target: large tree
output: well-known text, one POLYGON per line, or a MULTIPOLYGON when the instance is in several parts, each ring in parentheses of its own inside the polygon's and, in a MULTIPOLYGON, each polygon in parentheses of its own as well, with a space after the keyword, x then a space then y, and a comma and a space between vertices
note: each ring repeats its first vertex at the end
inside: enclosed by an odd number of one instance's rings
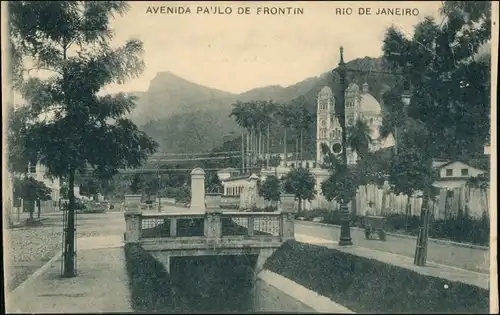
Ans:
POLYGON ((326 180, 321 183, 321 189, 323 194, 328 201, 334 200, 341 204, 345 202, 347 204, 355 198, 360 181, 360 174, 357 167, 354 165, 344 165, 338 155, 334 154, 326 144, 322 144, 321 148, 323 157, 323 163, 322 167, 327 168, 330 174, 330 176, 326 180))
POLYGON ((38 211, 38 219, 40 216, 40 201, 44 201, 51 200, 51 189, 47 187, 44 183, 33 178, 34 177, 26 176, 21 178, 19 177, 14 177, 14 198, 18 198, 23 199, 24 203, 27 207, 29 212, 30 217, 29 220, 33 222, 34 216, 35 204, 37 205, 38 211))
POLYGON ((409 39, 397 28, 390 28, 386 34, 383 47, 385 64, 393 70, 406 74, 412 89, 413 96, 408 107, 408 116, 423 122, 428 129, 431 144, 429 153, 436 157, 455 159, 469 157, 476 152, 481 151, 490 136, 490 59, 478 56, 479 49, 491 38, 491 2, 445 1, 442 10, 442 24, 431 18, 427 18, 416 26, 413 38, 409 39))
MULTIPOLYGON (((48 79, 24 76, 19 88, 26 103, 27 116, 21 137, 28 155, 33 156, 48 169, 48 175, 66 179, 68 183, 69 199, 68 230, 65 249, 65 276, 74 276, 74 217, 75 199, 74 192, 75 174, 90 167, 100 176, 111 176, 120 167, 138 167, 144 162, 147 156, 155 151, 157 145, 125 116, 135 105, 134 98, 123 93, 112 95, 103 95, 98 92, 105 86, 112 83, 123 83, 126 79, 138 76, 145 66, 141 58, 143 46, 139 40, 131 40, 116 48, 112 48, 113 31, 110 27, 110 19, 116 14, 124 14, 130 5, 121 1, 107 1, 99 2, 77 1, 41 2, 29 1, 12 1, 8 5, 10 40, 17 55, 31 59, 34 70, 43 70, 48 79)), ((24 63, 17 63, 14 70, 22 70, 24 63)))
POLYGON ((298 201, 298 210, 301 211, 302 209, 302 201, 306 200, 310 201, 314 199, 316 194, 315 187, 316 182, 314 176, 310 171, 311 170, 301 167, 297 168, 293 168, 287 175, 286 174, 284 187, 290 191, 287 192, 293 193, 295 197, 298 201))
POLYGON ((264 198, 264 200, 272 202, 274 208, 275 206, 276 208, 277 203, 280 199, 282 190, 282 184, 280 180, 275 176, 268 176, 259 189, 259 196, 260 196, 264 198))
MULTIPOLYGON (((393 70, 403 73, 408 78, 413 94, 407 112, 409 117, 422 124, 426 132, 419 135, 411 149, 418 150, 419 163, 412 165, 426 171, 414 172, 421 175, 419 182, 428 182, 423 186, 422 226, 426 225, 428 214, 428 206, 431 193, 431 182, 426 174, 432 169, 432 158, 466 159, 478 152, 482 151, 490 136, 490 66, 489 58, 479 58, 478 52, 491 37, 491 2, 448 1, 443 4, 441 12, 442 19, 440 23, 429 17, 415 26, 413 37, 409 39, 400 31, 393 27, 388 29, 383 43, 384 63, 393 70)), ((425 248, 425 230, 422 230, 418 240, 415 263, 420 264, 426 263, 421 258, 426 256, 419 248, 425 248)))
POLYGON ((346 139, 347 143, 347 146, 353 150, 357 153, 358 157, 362 159, 368 155, 371 142, 372 144, 371 133, 370 128, 365 120, 361 119, 357 119, 353 125, 347 128, 347 135, 346 139))

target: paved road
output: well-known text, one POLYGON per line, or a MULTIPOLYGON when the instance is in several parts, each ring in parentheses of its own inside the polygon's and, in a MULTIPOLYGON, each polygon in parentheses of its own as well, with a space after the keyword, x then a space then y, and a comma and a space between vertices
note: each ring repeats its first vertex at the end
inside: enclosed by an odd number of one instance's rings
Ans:
MULTIPOLYGON (((488 273, 489 267, 489 251, 444 244, 429 242, 428 251, 428 261, 432 262, 479 272, 488 273)), ((351 235, 354 244, 359 246, 405 256, 413 258, 416 244, 416 239, 400 238, 392 236, 387 236, 387 240, 384 242, 377 240, 366 240, 364 236, 364 232, 355 228, 351 228, 351 235)), ((340 236, 340 228, 334 227, 321 226, 306 222, 300 222, 296 221, 295 229, 296 233, 310 236, 323 238, 337 241, 340 236)))
MULTIPOLYGON (((43 222, 42 226, 9 229, 5 231, 6 237, 7 256, 5 264, 6 265, 7 289, 12 290, 22 283, 26 279, 55 255, 61 252, 63 223, 61 212, 53 213, 42 214, 43 222)), ((84 239, 87 244, 90 238, 96 236, 103 236, 107 237, 114 236, 113 239, 122 238, 125 230, 125 223, 123 213, 106 213, 102 214, 77 214, 76 233, 78 238, 77 249, 84 239)))

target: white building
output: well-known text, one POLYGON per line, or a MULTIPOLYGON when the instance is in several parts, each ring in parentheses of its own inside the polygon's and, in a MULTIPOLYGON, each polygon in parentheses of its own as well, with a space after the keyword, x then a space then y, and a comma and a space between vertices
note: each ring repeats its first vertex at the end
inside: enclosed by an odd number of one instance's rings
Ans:
POLYGON ((60 198, 60 191, 61 187, 59 178, 50 179, 46 176, 47 168, 41 164, 37 164, 36 166, 29 165, 28 170, 27 176, 33 177, 36 180, 44 183, 52 191, 51 196, 52 199, 48 201, 41 201, 41 212, 47 212, 54 211, 58 210, 58 202, 60 198))
POLYGON ((465 186, 469 178, 478 176, 478 175, 487 173, 487 171, 476 168, 459 161, 453 161, 451 162, 443 163, 436 167, 439 172, 439 178, 434 184, 434 186, 442 188, 447 188, 448 190, 465 186))
POLYGON ((221 181, 237 176, 239 176, 241 172, 238 169, 234 168, 227 168, 217 171, 217 175, 220 181, 221 179, 221 181))

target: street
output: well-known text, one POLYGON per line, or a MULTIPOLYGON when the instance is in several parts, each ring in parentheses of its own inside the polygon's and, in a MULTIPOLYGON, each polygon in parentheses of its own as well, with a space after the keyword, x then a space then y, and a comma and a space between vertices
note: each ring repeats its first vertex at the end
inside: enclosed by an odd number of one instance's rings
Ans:
MULTIPOLYGON (((487 273, 489 272, 489 251, 452 245, 447 245, 433 242, 429 242, 427 260, 436 263, 460 268, 472 271, 487 273)), ((415 252, 416 240, 408 238, 401 238, 388 235, 385 242, 376 239, 370 240, 365 239, 364 231, 355 228, 351 228, 351 235, 354 245, 410 257, 414 257, 415 252)), ((340 227, 333 227, 322 226, 307 222, 295 221, 295 233, 338 241, 340 234, 340 227)))
MULTIPOLYGON (((62 230, 63 228, 62 213, 58 212, 54 213, 42 214, 43 221, 41 226, 14 228, 5 230, 7 248, 5 256, 7 291, 13 290, 44 264, 61 251, 62 247, 62 230)), ((113 237, 111 239, 122 238, 125 230, 125 222, 123 213, 107 213, 103 214, 78 214, 76 223, 77 247, 77 251, 81 247, 88 247, 88 242, 92 241, 91 237, 113 237)))
MULTIPOLYGON (((61 250, 62 240, 62 213, 44 214, 43 225, 38 227, 26 227, 6 230, 8 244, 6 268, 7 286, 8 290, 12 290, 26 279, 61 250)), ((76 250, 90 247, 92 242, 114 242, 119 242, 123 236, 125 229, 125 220, 122 212, 112 212, 101 214, 77 214, 76 234, 78 238, 76 250)), ((430 242, 428 249, 428 261, 473 271, 487 273, 489 268, 489 252, 484 250, 430 242)), ((409 257, 413 257, 416 243, 415 239, 401 238, 388 235, 385 242, 377 240, 365 240, 364 232, 355 228, 351 228, 351 234, 354 244, 359 246, 409 257)), ((296 221, 295 233, 337 241, 341 230, 337 227, 326 227, 307 222, 296 221)), ((169 212, 190 211, 186 208, 181 208, 173 206, 162 208, 162 212, 169 212)), ((156 211, 147 211, 153 213, 156 211)))

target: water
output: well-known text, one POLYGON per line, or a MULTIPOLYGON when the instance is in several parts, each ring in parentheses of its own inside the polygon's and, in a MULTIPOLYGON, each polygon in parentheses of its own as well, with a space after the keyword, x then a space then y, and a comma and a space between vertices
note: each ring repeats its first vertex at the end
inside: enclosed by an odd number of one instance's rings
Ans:
POLYGON ((171 258, 170 275, 172 284, 178 291, 193 312, 249 312, 253 311, 253 304, 254 276, 253 265, 254 267, 258 256, 250 256, 241 255, 237 256, 213 256, 185 257, 171 258))
POLYGON ((223 313, 280 312, 312 312, 313 310, 285 294, 278 289, 255 277, 253 269, 257 260, 257 256, 224 256, 177 257, 170 260, 170 274, 166 272, 165 267, 139 246, 127 245, 125 249, 127 260, 127 270, 130 282, 132 307, 137 312, 160 313, 196 313, 200 312, 223 313))

